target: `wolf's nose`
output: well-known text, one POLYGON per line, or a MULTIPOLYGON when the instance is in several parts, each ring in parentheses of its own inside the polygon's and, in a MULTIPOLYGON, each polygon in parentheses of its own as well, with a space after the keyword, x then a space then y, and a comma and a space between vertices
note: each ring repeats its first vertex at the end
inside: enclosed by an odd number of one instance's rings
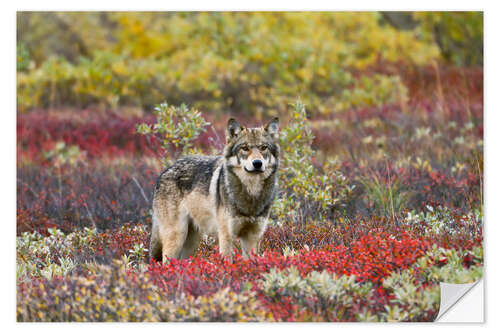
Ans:
POLYGON ((253 166, 256 170, 260 170, 262 166, 262 164, 263 164, 261 160, 253 160, 252 162, 253 166))

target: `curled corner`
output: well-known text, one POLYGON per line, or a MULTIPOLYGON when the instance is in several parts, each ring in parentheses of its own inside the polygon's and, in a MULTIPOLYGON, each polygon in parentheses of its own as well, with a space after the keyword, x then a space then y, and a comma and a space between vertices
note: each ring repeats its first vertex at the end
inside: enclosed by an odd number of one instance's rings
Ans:
POLYGON ((462 284, 455 284, 440 282, 440 290, 441 294, 440 301, 440 309, 435 321, 443 321, 441 317, 445 314, 467 294, 475 285, 481 282, 482 283, 481 279, 472 283, 462 284))

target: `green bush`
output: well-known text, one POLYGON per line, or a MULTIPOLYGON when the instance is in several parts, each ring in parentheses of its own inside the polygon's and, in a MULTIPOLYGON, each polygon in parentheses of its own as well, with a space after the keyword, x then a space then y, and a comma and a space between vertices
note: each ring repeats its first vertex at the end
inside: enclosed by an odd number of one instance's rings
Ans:
POLYGON ((188 108, 184 103, 180 107, 170 106, 165 102, 155 107, 154 112, 157 117, 157 121, 154 125, 142 124, 137 126, 138 133, 145 135, 157 135, 161 141, 164 152, 164 165, 167 166, 178 157, 182 155, 202 153, 195 148, 193 144, 200 134, 204 132, 210 123, 205 120, 199 111, 192 108, 188 108))
POLYGON ((314 138, 306 112, 305 106, 299 99, 290 111, 291 121, 280 133, 280 143, 282 151, 280 181, 281 194, 274 204, 274 212, 279 220, 304 221, 304 216, 314 216, 322 221, 334 207, 339 207, 354 189, 340 171, 337 162, 331 158, 319 169, 312 164, 315 154, 312 148, 312 143, 314 138))
POLYGON ((260 283, 264 292, 269 298, 279 299, 283 297, 291 297, 295 303, 305 308, 312 307, 313 311, 316 320, 327 321, 348 321, 351 316, 357 316, 355 308, 359 308, 359 303, 367 300, 371 298, 373 293, 373 285, 369 282, 363 283, 357 283, 355 275, 338 275, 327 272, 326 270, 321 272, 313 271, 302 278, 299 271, 294 265, 289 268, 284 270, 271 269, 270 273, 264 273, 260 283))
POLYGON ((24 72, 28 71, 31 62, 30 55, 25 45, 23 44, 19 44, 18 42, 16 50, 16 66, 17 72, 24 72))

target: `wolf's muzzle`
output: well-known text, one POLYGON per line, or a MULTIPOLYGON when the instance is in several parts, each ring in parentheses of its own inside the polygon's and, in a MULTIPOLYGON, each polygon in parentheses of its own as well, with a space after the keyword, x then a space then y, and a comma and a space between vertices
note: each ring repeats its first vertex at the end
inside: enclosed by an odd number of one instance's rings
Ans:
POLYGON ((260 160, 257 159, 252 161, 252 168, 250 171, 245 165, 244 170, 250 173, 260 173, 264 172, 263 162, 260 160))

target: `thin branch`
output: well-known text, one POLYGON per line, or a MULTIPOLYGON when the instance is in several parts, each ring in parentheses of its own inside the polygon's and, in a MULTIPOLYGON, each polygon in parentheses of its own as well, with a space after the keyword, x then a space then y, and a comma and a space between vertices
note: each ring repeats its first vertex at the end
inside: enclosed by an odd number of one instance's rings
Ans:
POLYGON ((140 190, 143 197, 146 203, 149 204, 149 201, 145 194, 145 193, 142 187, 135 177, 132 177, 133 180, 140 190))

